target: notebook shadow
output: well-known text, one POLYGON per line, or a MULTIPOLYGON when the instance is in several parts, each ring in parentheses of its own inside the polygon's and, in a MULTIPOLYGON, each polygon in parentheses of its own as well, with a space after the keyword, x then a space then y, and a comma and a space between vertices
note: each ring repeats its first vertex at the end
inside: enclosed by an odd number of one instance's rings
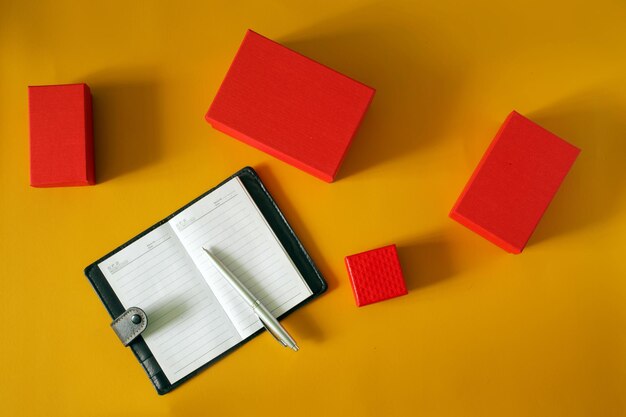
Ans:
POLYGON ((450 244, 441 237, 432 237, 422 240, 405 244, 401 243, 397 244, 397 248, 401 266, 407 287, 409 291, 415 290, 433 285, 453 277, 457 271, 452 256, 450 244))
POLYGON ((567 141, 581 148, 580 154, 539 224, 529 243, 531 245, 561 235, 577 231, 606 221, 620 212, 626 184, 626 176, 622 175, 626 150, 626 122, 623 115, 626 111, 626 102, 620 101, 609 92, 601 91, 594 91, 566 99, 551 106, 528 114, 529 118, 567 141))
POLYGON ((338 180, 398 158, 402 158, 425 147, 440 141, 450 123, 447 119, 455 107, 465 73, 464 66, 459 63, 460 55, 451 45, 445 50, 429 47, 429 40, 433 35, 428 22, 416 22, 401 15, 389 13, 386 5, 381 3, 364 7, 278 39, 282 44, 340 72, 376 89, 376 94, 338 174, 338 180), (416 46, 422 45, 420 56, 415 53, 416 46))
POLYGON ((101 183, 140 169, 157 161, 162 155, 159 103, 159 92, 157 83, 149 79, 125 80, 115 80, 109 75, 96 75, 85 78, 92 92, 96 181, 101 183))
POLYGON ((297 211, 291 204, 286 194, 281 187, 280 182, 272 173, 269 167, 265 164, 261 164, 253 167, 284 214, 287 221, 293 229, 298 238, 311 257, 314 263, 321 273, 328 286, 328 292, 338 285, 336 278, 330 273, 331 269, 322 256, 318 247, 314 242, 304 223, 297 215, 297 211))

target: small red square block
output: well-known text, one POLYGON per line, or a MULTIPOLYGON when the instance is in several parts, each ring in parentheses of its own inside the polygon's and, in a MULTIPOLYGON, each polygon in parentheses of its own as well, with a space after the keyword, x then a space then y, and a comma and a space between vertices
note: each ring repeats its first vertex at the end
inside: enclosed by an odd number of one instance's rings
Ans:
POLYGON ((30 146, 30 185, 35 187, 76 186, 94 184, 92 105, 90 89, 86 84, 72 84, 68 85, 29 86, 30 146))
POLYGON ((252 31, 248 30, 224 80, 205 118, 214 128, 280 159, 327 182, 333 181, 359 125, 374 95, 375 90, 283 46, 252 31))
POLYGON ((481 160, 452 210, 450 217, 511 253, 520 253, 523 249, 579 153, 579 149, 563 140, 514 111, 507 118, 481 160))
POLYGON ((395 244, 345 257, 345 261, 351 281, 353 291, 357 306, 362 306, 407 294, 407 290, 403 276, 395 244))

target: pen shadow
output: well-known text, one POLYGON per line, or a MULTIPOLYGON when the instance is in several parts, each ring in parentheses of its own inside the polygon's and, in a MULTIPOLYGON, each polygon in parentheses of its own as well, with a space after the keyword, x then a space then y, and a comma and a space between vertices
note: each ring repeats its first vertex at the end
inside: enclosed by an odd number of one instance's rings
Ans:
POLYGON ((397 248, 401 266, 407 287, 409 291, 416 290, 437 284, 446 280, 453 278, 458 271, 455 265, 450 244, 441 236, 432 236, 423 239, 411 242, 397 244, 397 248))
POLYGON ((318 324, 309 313, 306 308, 297 310, 297 317, 289 321, 289 329, 293 334, 294 338, 315 342, 323 342, 325 339, 322 330, 318 324))
POLYGON ((626 152, 626 123, 623 116, 626 111, 626 102, 618 100, 614 94, 604 90, 597 90, 584 93, 561 101, 549 107, 532 112, 527 117, 582 150, 539 224, 529 243, 533 245, 548 239, 587 228, 607 221, 622 210, 626 176, 619 174, 623 169, 626 152))
POLYGON ((376 94, 338 174, 337 180, 354 175, 378 165, 402 158, 440 141, 450 124, 447 120, 455 107, 465 75, 461 54, 450 44, 443 49, 430 47, 436 29, 428 22, 415 22, 415 16, 408 17, 401 13, 390 12, 388 5, 381 2, 365 6, 277 39, 281 44, 376 89, 376 94), (420 52, 415 54, 416 44, 420 52))
POLYGON ((92 95, 95 165, 97 182, 101 183, 139 170, 156 162, 163 156, 162 143, 161 115, 159 111, 160 96, 158 83, 146 74, 138 75, 134 78, 128 78, 113 71, 93 74, 85 78, 85 82, 89 85, 92 95))
POLYGON ((318 247, 313 241, 310 234, 304 224, 297 215, 297 211, 290 203, 277 178, 271 172, 270 168, 264 164, 253 167, 259 175, 272 197, 280 208, 288 222, 312 259, 314 263, 321 273, 328 285, 328 292, 338 285, 336 278, 330 273, 331 270, 328 264, 322 256, 318 247))

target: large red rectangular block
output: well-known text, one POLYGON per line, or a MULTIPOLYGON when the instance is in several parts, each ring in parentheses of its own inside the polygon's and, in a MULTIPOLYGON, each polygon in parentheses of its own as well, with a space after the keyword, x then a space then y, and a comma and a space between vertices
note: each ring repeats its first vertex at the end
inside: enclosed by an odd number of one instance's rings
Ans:
POLYGON ((86 84, 68 84, 70 85, 29 86, 30 146, 30 185, 35 187, 76 186, 94 184, 92 105, 90 89, 86 84))
POLYGON ((568 143, 514 111, 507 118, 484 155, 452 210, 449 216, 509 252, 520 254, 581 150, 568 143))
POLYGON ((375 90, 312 60, 256 33, 249 29, 206 116, 206 120, 215 128, 328 182, 333 181, 358 127, 374 95, 375 90))

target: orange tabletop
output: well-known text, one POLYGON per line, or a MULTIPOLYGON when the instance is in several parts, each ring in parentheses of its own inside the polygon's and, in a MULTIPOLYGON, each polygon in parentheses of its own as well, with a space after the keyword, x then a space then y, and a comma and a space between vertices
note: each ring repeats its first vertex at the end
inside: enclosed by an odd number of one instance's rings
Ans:
POLYGON ((626 227, 626 5, 620 1, 570 2, 529 1, 515 3, 435 0, 422 2, 319 1, 308 4, 292 1, 92 2, 58 1, 4 2, 0 6, 0 309, 2 324, 0 343, 0 416, 199 416, 203 415, 398 416, 622 416, 626 414, 626 265, 624 258, 626 227), (268 333, 260 336, 166 396, 158 396, 131 352, 122 346, 109 326, 110 318, 83 273, 84 267, 246 165, 255 167, 329 283, 329 291, 283 321, 302 349, 296 353, 281 349, 268 333), (334 184, 328 184, 210 128, 203 118, 248 27, 378 90, 334 184), (514 109, 583 150, 522 255, 510 255, 446 216, 505 116, 514 109), (87 82, 93 94, 97 186, 39 189, 29 187, 28 85, 76 83, 87 82), (409 294, 357 309, 344 263, 344 256, 396 243, 409 294))

